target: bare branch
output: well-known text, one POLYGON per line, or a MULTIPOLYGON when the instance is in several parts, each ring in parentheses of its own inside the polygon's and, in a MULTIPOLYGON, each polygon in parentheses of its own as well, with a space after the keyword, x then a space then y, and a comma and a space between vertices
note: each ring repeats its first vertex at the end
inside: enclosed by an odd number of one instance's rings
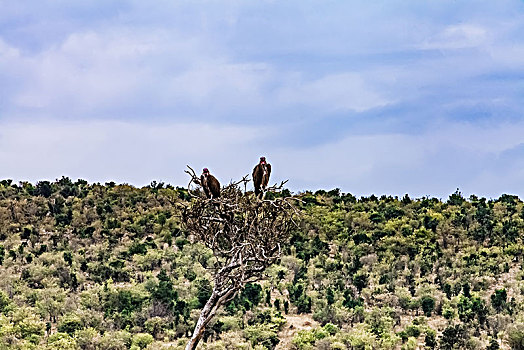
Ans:
POLYGON ((274 185, 267 188, 266 191, 276 192, 281 190, 283 187, 289 180, 284 180, 286 181, 283 181, 279 184, 274 184, 274 185))
MULTIPOLYGON (((239 181, 233 182, 222 188, 220 198, 208 199, 196 196, 184 208, 182 221, 187 231, 214 253, 214 264, 210 269, 213 274, 213 293, 203 310, 187 349, 194 349, 205 327, 220 306, 235 295, 246 283, 262 279, 265 269, 281 257, 281 245, 288 240, 291 232, 297 226, 296 221, 300 213, 290 202, 290 197, 261 200, 246 193, 246 185, 249 181, 247 174, 239 181)), ((191 178, 188 188, 193 184, 200 185, 200 181, 190 166, 186 172, 191 178)), ((267 189, 273 192, 280 192, 287 180, 267 189)))

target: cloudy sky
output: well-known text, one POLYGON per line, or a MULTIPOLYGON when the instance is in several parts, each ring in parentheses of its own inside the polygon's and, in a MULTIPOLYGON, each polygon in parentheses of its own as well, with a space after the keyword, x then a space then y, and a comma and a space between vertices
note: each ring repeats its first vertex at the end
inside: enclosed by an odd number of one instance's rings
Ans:
POLYGON ((96 182, 116 181, 142 186, 155 180, 183 186, 188 182, 183 171, 187 163, 198 169, 208 167, 223 183, 251 172, 260 155, 265 155, 273 166, 272 181, 287 179, 293 191, 339 188, 357 195, 381 194, 446 197, 458 187, 464 193, 496 198, 504 192, 524 196, 524 1, 389 0, 385 1, 137 1, 0 0, 0 178, 34 181, 64 176, 96 182))

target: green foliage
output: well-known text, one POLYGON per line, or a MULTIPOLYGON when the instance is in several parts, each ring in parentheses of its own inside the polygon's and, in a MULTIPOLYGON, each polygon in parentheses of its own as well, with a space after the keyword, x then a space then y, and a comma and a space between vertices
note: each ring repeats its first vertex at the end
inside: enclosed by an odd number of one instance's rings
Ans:
POLYGON ((292 303, 297 306, 297 311, 299 314, 304 313, 310 313, 311 311, 312 301, 311 297, 307 296, 303 283, 299 283, 295 285, 288 285, 289 298, 292 303))
POLYGON ((77 345, 76 340, 67 333, 61 333, 59 332, 54 334, 49 337, 47 342, 48 344, 46 349, 53 350, 77 350, 77 345))
POLYGON ((358 290, 360 291, 365 287, 367 286, 368 275, 366 273, 360 272, 353 276, 353 283, 358 290))
POLYGON ((111 331, 105 333, 101 338, 99 344, 100 349, 115 350, 125 350, 130 348, 132 340, 132 336, 129 332, 125 331, 111 331))
POLYGON ((524 325, 521 323, 517 323, 509 329, 507 334, 508 338, 508 342, 512 350, 523 350, 524 348, 524 325))
POLYGON ((9 311, 12 310, 12 306, 11 301, 8 296, 4 291, 0 290, 0 312, 4 314, 5 314, 9 311))
POLYGON ((158 283, 148 287, 150 293, 152 298, 161 302, 168 306, 171 310, 175 307, 178 297, 178 293, 174 289, 173 284, 171 280, 163 268, 157 276, 158 283))
POLYGON ((69 335, 73 335, 77 330, 81 330, 84 326, 83 322, 82 321, 79 316, 72 314, 64 317, 63 317, 59 323, 58 328, 57 328, 59 332, 68 333, 69 335))
MULTIPOLYGON (((515 195, 502 195, 499 199, 465 198, 458 190, 447 199, 376 196, 358 198, 335 190, 300 193, 297 205, 301 219, 288 244, 282 246, 282 258, 269 279, 250 284, 222 309, 210 326, 203 348, 233 348, 274 347, 283 323, 280 311, 292 320, 302 313, 327 326, 295 334, 296 347, 328 349, 372 349, 413 348, 413 344, 424 342, 426 348, 497 348, 499 342, 515 349, 524 349, 522 324, 524 287, 521 270, 524 253, 524 203, 515 195), (337 325, 336 331, 326 329, 330 322, 337 325)), ((123 350, 165 346, 182 347, 212 290, 211 276, 207 270, 213 267, 212 255, 180 229, 180 207, 192 201, 187 190, 156 182, 142 188, 110 182, 104 185, 62 178, 52 182, 14 184, 12 180, 0 180, 0 262, 2 266, 0 292, 0 348, 27 349, 68 348, 123 350)))
POLYGON ((358 306, 362 306, 364 301, 362 298, 354 298, 350 290, 345 290, 344 293, 344 299, 342 303, 342 305, 350 309, 352 309, 358 306))
POLYGON ((136 346, 140 349, 144 349, 150 344, 154 341, 154 339, 152 335, 145 333, 138 333, 133 336, 132 341, 132 345, 136 346))
POLYGON ((491 295, 491 301, 492 305, 496 310, 501 311, 503 307, 505 307, 507 299, 507 293, 505 289, 497 289, 499 290, 495 290, 494 294, 491 295))
POLYGON ((327 288, 326 293, 326 300, 328 304, 329 305, 330 305, 334 304, 335 300, 334 293, 332 289, 331 288, 327 288))
POLYGON ((111 317, 123 327, 130 326, 133 324, 133 314, 141 310, 147 297, 147 294, 139 288, 117 288, 110 282, 105 284, 104 288, 101 294, 103 302, 103 307, 106 317, 111 317))
POLYGON ((428 329, 426 332, 425 339, 425 343, 426 347, 430 349, 434 349, 435 348, 437 344, 436 339, 436 332, 432 329, 428 329))
POLYGON ((366 323, 371 326, 371 331, 378 336, 382 336, 389 333, 393 327, 394 323, 393 314, 393 310, 386 308, 381 309, 379 308, 375 308, 366 315, 366 323))
POLYGON ((0 315, 0 348, 11 348, 12 343, 19 344, 22 349, 26 345, 28 349, 41 342, 45 329, 45 324, 36 314, 34 309, 27 307, 20 308, 16 308, 8 312, 7 315, 0 315))
POLYGON ((458 188, 456 191, 456 192, 449 196, 449 198, 447 203, 450 205, 458 206, 462 205, 465 201, 465 200, 458 188))
POLYGON ((71 266, 73 261, 73 257, 71 252, 64 252, 63 257, 64 261, 70 266, 71 266))
POLYGON ((262 288, 259 284, 255 283, 247 283, 242 291, 233 299, 226 305, 226 309, 231 313, 235 312, 240 308, 244 310, 249 310, 259 305, 259 304, 262 299, 262 288))
POLYGON ((421 306, 425 316, 430 317, 433 310, 434 310, 435 304, 435 300, 433 297, 429 296, 423 296, 421 299, 421 306))
POLYGON ((466 348, 464 347, 469 339, 469 334, 466 327, 460 324, 453 326, 449 326, 444 330, 440 339, 440 349, 446 350, 466 348))
POLYGON ((500 346, 498 342, 495 338, 492 338, 486 350, 499 350, 500 348, 500 346))
POLYGON ((328 244, 321 240, 320 236, 315 236, 312 240, 302 234, 298 232, 292 236, 290 241, 290 245, 295 247, 296 253, 299 258, 304 260, 309 261, 311 257, 315 256, 327 250, 328 244))
POLYGON ((313 349, 315 342, 336 334, 340 330, 335 325, 327 323, 324 327, 320 328, 316 328, 311 330, 304 330, 298 331, 296 335, 293 337, 292 342, 296 349, 303 350, 309 349, 313 349))
POLYGON ((247 340, 251 342, 252 346, 259 345, 267 349, 274 349, 275 347, 280 341, 278 337, 278 328, 273 325, 269 324, 254 324, 256 325, 246 327, 243 332, 247 340))
POLYGON ((197 291, 196 297, 198 302, 197 307, 198 308, 203 308, 206 303, 209 299, 212 293, 212 288, 211 284, 208 279, 202 278, 195 280, 195 284, 197 291))
POLYGON ((136 254, 143 255, 147 253, 147 246, 146 244, 139 241, 136 241, 129 247, 128 254, 129 255, 131 256, 136 254))
POLYGON ((374 349, 377 341, 376 335, 371 332, 368 325, 364 324, 360 324, 350 331, 346 336, 347 342, 351 345, 353 349, 358 350, 370 350, 374 349))

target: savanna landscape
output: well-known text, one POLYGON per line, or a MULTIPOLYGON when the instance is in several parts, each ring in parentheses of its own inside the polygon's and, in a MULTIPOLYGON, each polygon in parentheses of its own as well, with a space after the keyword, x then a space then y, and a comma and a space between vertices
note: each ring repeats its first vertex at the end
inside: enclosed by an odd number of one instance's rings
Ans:
MULTIPOLYGON (((458 190, 446 199, 381 196, 357 197, 337 190, 294 193, 284 190, 267 194, 266 201, 295 196, 299 219, 291 231, 278 260, 264 271, 259 281, 246 284, 236 296, 221 307, 207 327, 198 349, 522 349, 524 343, 522 259, 523 252, 524 204, 517 196, 504 195, 496 199, 464 198, 458 190)), ((116 183, 93 184, 64 177, 54 182, 14 183, 6 179, 0 183, 1 292, 0 347, 7 349, 183 349, 212 290, 214 254, 184 229, 182 208, 192 201, 205 199, 192 198, 187 189, 154 182, 142 188, 116 183)), ((256 201, 255 195, 248 191, 245 195, 256 201)))
POLYGON ((155 0, 0 0, 0 350, 524 350, 524 0, 381 0, 256 0, 155 0))

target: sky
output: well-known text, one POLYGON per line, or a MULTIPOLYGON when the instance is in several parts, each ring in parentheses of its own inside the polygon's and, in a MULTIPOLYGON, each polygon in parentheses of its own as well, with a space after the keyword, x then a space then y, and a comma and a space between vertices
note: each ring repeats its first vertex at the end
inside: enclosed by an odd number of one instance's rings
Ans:
POLYGON ((287 187, 296 192, 337 188, 358 196, 374 194, 447 197, 458 188, 464 194, 495 198, 504 193, 524 195, 524 1, 389 0, 365 1, 194 1, 138 1, 0 0, 0 178, 29 181, 52 180, 65 176, 96 182, 112 181, 142 186, 154 180, 181 186, 187 185, 186 164, 198 170, 207 167, 223 184, 251 173, 260 156, 265 156, 272 167, 271 183, 288 179, 287 187))

